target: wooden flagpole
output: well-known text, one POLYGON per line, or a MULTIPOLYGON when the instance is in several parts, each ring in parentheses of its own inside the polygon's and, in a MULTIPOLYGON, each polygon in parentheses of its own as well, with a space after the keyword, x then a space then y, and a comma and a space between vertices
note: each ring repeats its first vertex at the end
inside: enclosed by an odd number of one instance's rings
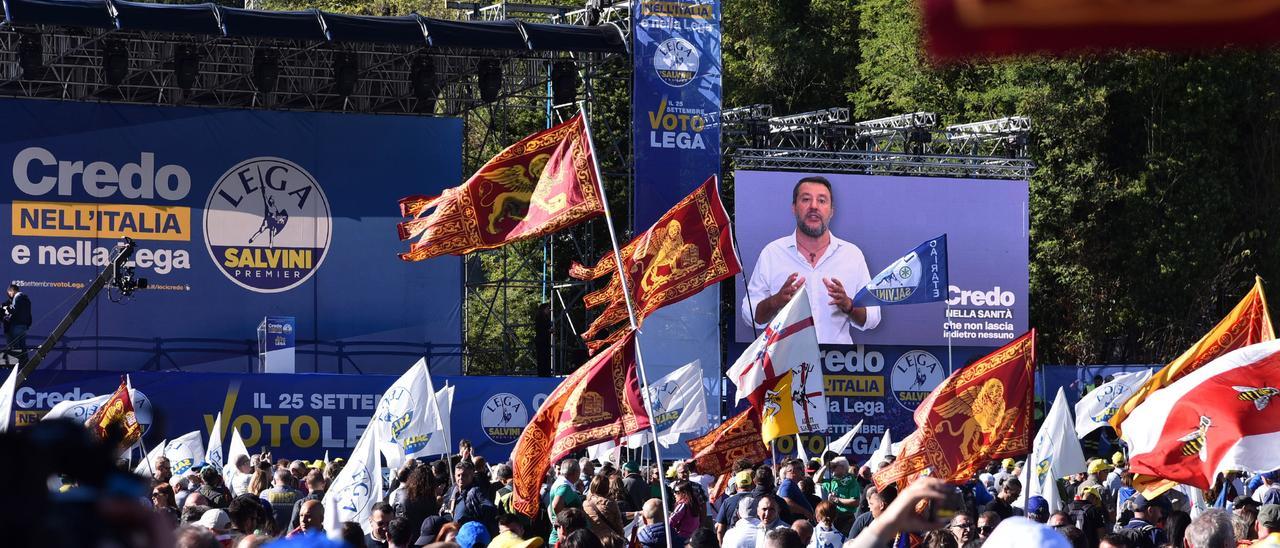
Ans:
POLYGON ((640 347, 638 325, 616 234, 603 184, 603 176, 599 166, 599 160, 594 143, 589 116, 587 112, 585 102, 578 102, 582 117, 589 147, 592 153, 593 164, 599 193, 614 255, 617 272, 628 314, 630 328, 635 332, 635 355, 643 392, 642 398, 649 421, 656 464, 660 469, 659 480, 664 517, 664 525, 667 548, 672 548, 672 533, 670 523, 671 514, 667 500, 668 492, 665 481, 665 475, 661 473, 662 461, 655 418, 649 398, 649 386, 640 347))

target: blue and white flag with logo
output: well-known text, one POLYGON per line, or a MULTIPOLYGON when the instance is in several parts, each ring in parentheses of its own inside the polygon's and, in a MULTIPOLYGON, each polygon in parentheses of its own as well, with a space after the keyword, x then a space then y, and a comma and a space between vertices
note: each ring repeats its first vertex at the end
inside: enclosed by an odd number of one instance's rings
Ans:
POLYGON ((936 238, 926 241, 905 256, 900 258, 873 277, 869 283, 858 291, 853 300, 855 306, 877 306, 925 303, 946 300, 948 288, 947 238, 944 234, 936 238))
POLYGON ((380 450, 385 457, 390 468, 397 469, 408 459, 421 455, 439 454, 447 451, 443 437, 443 426, 435 390, 424 359, 420 359, 385 392, 379 401, 369 427, 376 430, 380 450))
POLYGON ((209 442, 207 445, 204 457, 204 461, 218 470, 222 470, 224 465, 221 437, 222 424, 221 423, 221 412, 219 412, 216 417, 208 438, 209 442))
POLYGON ((205 448, 201 431, 197 430, 183 435, 169 442, 163 453, 170 462, 172 474, 176 476, 184 474, 191 470, 193 466, 204 462, 205 448))
POLYGON ((322 503, 324 510, 324 528, 332 534, 341 532, 343 522, 349 521, 361 524, 362 529, 368 534, 370 527, 369 520, 374 503, 383 500, 383 489, 378 450, 379 442, 377 428, 366 428, 357 443, 348 461, 335 478, 323 497, 322 503))
POLYGON ((1153 375, 1153 370, 1148 370, 1116 374, 1111 381, 1101 385, 1083 396, 1075 405, 1075 432, 1078 438, 1082 438, 1095 430, 1104 426, 1110 426, 1109 422, 1120 406, 1124 405, 1136 389, 1146 383, 1153 375))

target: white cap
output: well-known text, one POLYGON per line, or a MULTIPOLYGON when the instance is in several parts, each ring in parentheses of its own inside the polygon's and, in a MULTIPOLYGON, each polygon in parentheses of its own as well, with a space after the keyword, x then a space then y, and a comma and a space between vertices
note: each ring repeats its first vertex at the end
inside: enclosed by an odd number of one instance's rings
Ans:
POLYGON ((1030 546, 1035 546, 1041 548, 1072 548, 1071 543, 1060 533, 1052 528, 1023 517, 1018 516, 1006 519, 1000 522, 983 545, 983 548, 1016 548, 1030 546))

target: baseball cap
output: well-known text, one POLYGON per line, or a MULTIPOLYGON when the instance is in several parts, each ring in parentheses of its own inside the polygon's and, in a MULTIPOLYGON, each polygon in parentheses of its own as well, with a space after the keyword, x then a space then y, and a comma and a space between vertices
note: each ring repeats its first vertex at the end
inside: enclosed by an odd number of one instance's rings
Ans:
POLYGON ((1148 498, 1140 493, 1130 499, 1132 505, 1135 511, 1144 511, 1151 506, 1155 506, 1160 508, 1167 512, 1171 509, 1171 505, 1169 501, 1164 495, 1148 498))
POLYGON ((1047 526, 1019 516, 1014 516, 1001 521, 982 546, 986 548, 1021 548, 1029 546, 1035 546, 1043 548, 1071 548, 1071 544, 1063 534, 1047 526))
POLYGON ((424 546, 434 543, 437 535, 440 530, 449 520, 443 516, 435 515, 424 519, 420 528, 420 536, 412 543, 416 546, 424 546))
POLYGON ((628 462, 624 463, 622 467, 625 472, 632 473, 639 473, 639 465, 633 461, 628 462))
POLYGON ((752 471, 742 471, 737 473, 735 477, 735 483, 739 486, 750 486, 754 483, 752 471))
POLYGON ((1112 464, 1116 466, 1123 466, 1125 462, 1125 458, 1122 452, 1116 452, 1112 455, 1111 460, 1112 464))
POLYGON ((1257 516, 1257 522, 1262 526, 1274 531, 1280 528, 1280 505, 1274 504, 1264 504, 1259 508, 1257 516))
POLYGON ((1013 458, 1005 458, 1002 462, 1002 466, 1006 468, 1012 468, 1015 464, 1015 462, 1013 458))
POLYGON ((231 520, 227 512, 221 509, 210 509, 205 512, 197 522, 198 525, 217 532, 225 531, 229 528, 231 520))
POLYGON ((1038 496, 1033 496, 1028 499, 1025 510, 1029 514, 1048 514, 1048 504, 1046 498, 1036 495, 1038 496))
POLYGON ((1088 473, 1092 474, 1112 469, 1112 466, 1106 462, 1100 459, 1096 459, 1091 461, 1088 468, 1088 473))
POLYGON ((456 536, 455 541, 459 544, 461 548, 474 548, 478 547, 483 548, 487 546, 491 539, 489 533, 482 523, 475 521, 471 521, 462 525, 456 536))

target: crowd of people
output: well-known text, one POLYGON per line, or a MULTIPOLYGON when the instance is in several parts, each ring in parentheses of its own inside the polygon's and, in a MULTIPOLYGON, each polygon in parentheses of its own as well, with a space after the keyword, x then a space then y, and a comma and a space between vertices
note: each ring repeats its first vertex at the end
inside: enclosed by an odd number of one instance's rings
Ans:
POLYGON ((731 473, 717 477, 700 472, 694 461, 679 461, 665 467, 570 458, 557 463, 545 480, 539 516, 532 519, 513 510, 512 469, 508 463, 490 464, 464 441, 454 457, 432 461, 411 460, 391 475, 385 499, 374 504, 367 523, 343 523, 338 531, 324 529, 324 490, 342 467, 342 460, 326 463, 243 456, 223 470, 203 466, 175 476, 163 456, 153 463, 152 507, 175 528, 175 545, 182 547, 255 547, 281 540, 323 537, 355 547, 508 548, 659 548, 674 547, 703 548, 874 548, 890 546, 949 548, 1037 546, 1083 548, 1224 548, 1240 546, 1280 546, 1280 479, 1274 472, 1249 478, 1228 475, 1218 488, 1221 508, 1211 508, 1182 486, 1149 498, 1136 490, 1122 455, 1090 461, 1087 472, 1058 480, 1065 507, 1056 509, 1042 496, 1025 497, 1020 479, 1022 464, 1009 459, 994 463, 961 486, 924 477, 899 488, 876 489, 869 465, 855 471, 846 458, 832 454, 806 462, 795 458, 771 464, 739 460, 731 473))

